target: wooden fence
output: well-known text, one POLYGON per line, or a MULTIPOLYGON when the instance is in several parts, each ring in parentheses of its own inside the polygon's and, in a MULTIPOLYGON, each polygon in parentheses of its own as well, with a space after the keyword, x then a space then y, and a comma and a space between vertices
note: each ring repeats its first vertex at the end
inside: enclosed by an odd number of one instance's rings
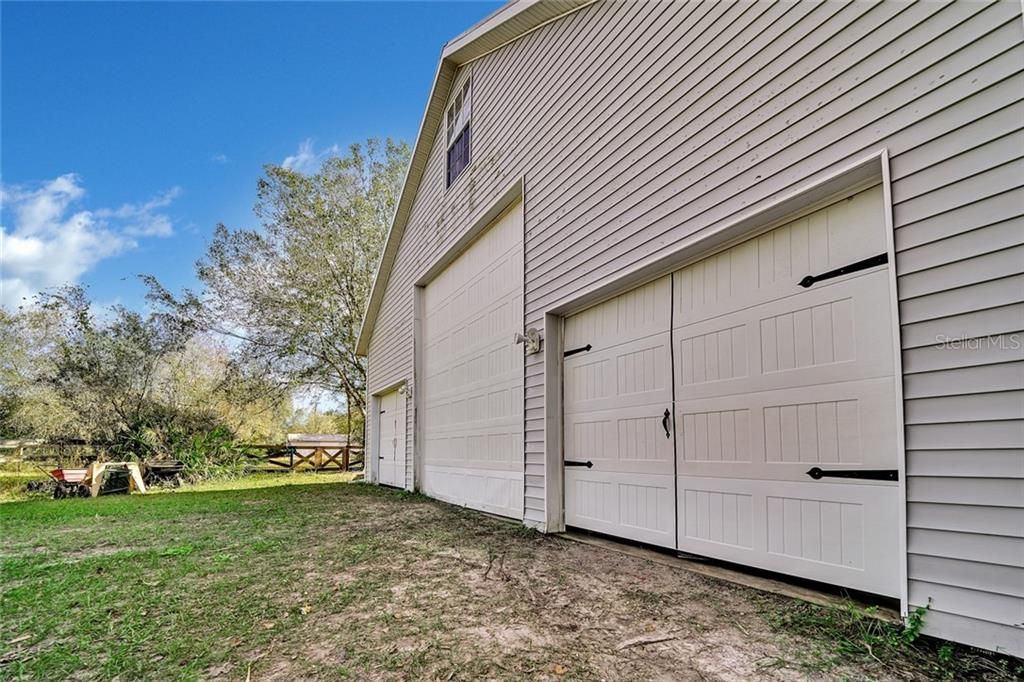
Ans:
POLYGON ((0 442, 0 465, 13 467, 19 470, 24 466, 33 468, 36 466, 81 467, 102 457, 105 451, 105 444, 78 441, 50 442, 35 440, 9 440, 0 442))
MULTIPOLYGON (((276 444, 246 444, 239 446, 252 469, 258 471, 345 471, 362 469, 364 459, 362 446, 356 444, 348 445, 296 446, 276 444)), ((103 444, 79 442, 58 442, 26 441, 0 441, 0 466, 10 466, 17 469, 39 466, 70 467, 84 466, 97 459, 104 459, 105 448, 103 444)))
POLYGON ((260 464, 259 468, 266 470, 305 470, 324 471, 329 470, 348 471, 356 467, 363 468, 363 447, 358 445, 312 446, 247 445, 251 459, 260 464))

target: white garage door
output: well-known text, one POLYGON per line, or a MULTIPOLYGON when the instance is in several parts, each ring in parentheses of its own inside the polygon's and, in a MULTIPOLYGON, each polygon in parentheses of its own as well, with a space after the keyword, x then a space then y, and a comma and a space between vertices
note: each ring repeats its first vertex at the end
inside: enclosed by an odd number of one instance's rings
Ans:
POLYGON ((881 264, 824 279, 807 288, 798 284, 804 276, 824 274, 887 252, 881 188, 875 188, 685 268, 674 274, 674 329, 679 535, 679 549, 876 593, 898 596, 898 482, 859 477, 897 469, 897 400, 888 267, 881 264), (806 473, 816 467, 826 475, 816 480, 806 473))
POLYGON ((523 399, 524 347, 513 343, 514 334, 523 328, 523 228, 521 203, 500 216, 488 230, 427 286, 424 295, 423 416, 422 491, 443 500, 515 518, 523 518, 523 399))
POLYGON ((670 414, 672 399, 670 343, 671 279, 666 277, 566 319, 564 333, 565 352, 563 380, 566 524, 668 547, 675 546, 673 443, 670 414))
MULTIPOLYGON (((669 504, 674 508, 675 546, 681 550, 880 594, 898 596, 898 483, 892 479, 897 468, 897 400, 888 265, 872 258, 887 253, 881 191, 876 187, 675 272, 671 277, 670 313, 655 315, 670 320, 672 352, 656 356, 671 358, 674 381, 675 488, 669 504), (823 276, 805 286, 799 283, 807 275, 823 276)), ((660 544, 649 533, 673 527, 662 519, 662 506, 646 495, 648 513, 658 514, 657 521, 645 517, 642 535, 622 514, 623 504, 610 493, 615 486, 636 485, 634 478, 661 461, 661 455, 649 459, 637 456, 602 489, 604 504, 620 509, 617 520, 607 511, 601 524, 589 521, 575 508, 582 504, 571 466, 566 471, 566 523, 660 544)), ((577 455, 571 426, 598 417, 598 410, 573 415, 582 406, 573 396, 583 385, 572 366, 586 361, 573 355, 565 360, 566 460, 577 455)), ((645 438, 657 433, 655 398, 666 394, 653 387, 645 438)), ((600 448, 622 448, 624 430, 605 432, 600 448)), ((620 389, 629 379, 611 373, 602 383, 620 389)), ((618 372, 632 367, 615 356, 618 372)), ((566 339, 576 322, 566 320, 566 339)), ((596 459, 590 473, 601 469, 596 459)))
POLYGON ((380 396, 378 400, 379 409, 378 418, 378 483, 404 488, 406 484, 406 443, 405 439, 406 421, 405 397, 401 395, 395 390, 380 396))

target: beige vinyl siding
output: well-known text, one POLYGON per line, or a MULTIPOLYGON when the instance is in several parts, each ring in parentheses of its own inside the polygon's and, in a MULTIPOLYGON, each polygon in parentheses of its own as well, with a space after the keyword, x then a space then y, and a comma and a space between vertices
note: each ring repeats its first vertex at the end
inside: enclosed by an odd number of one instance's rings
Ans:
MULTIPOLYGON (((590 4, 482 57, 455 74, 454 86, 474 73, 473 163, 453 187, 445 191, 443 139, 433 141, 370 341, 370 392, 413 376, 413 286, 517 178, 525 178, 525 325, 543 329, 544 312, 621 278, 700 232, 714 228, 880 149, 889 148, 906 397, 910 604, 932 603, 926 627, 931 634, 1024 653, 1024 605, 1019 597, 996 594, 1005 582, 1024 583, 1020 552, 1024 525, 1021 495, 1024 408, 1019 391, 1024 376, 1022 272, 1024 268, 1024 24, 1019 3, 651 3, 590 4), (989 341, 961 351, 939 348, 936 335, 958 338, 964 334, 989 341)), ((545 523, 545 451, 558 445, 545 443, 544 354, 528 356, 525 371, 525 520, 545 523)), ((413 448, 414 411, 410 405, 408 445, 413 448)))

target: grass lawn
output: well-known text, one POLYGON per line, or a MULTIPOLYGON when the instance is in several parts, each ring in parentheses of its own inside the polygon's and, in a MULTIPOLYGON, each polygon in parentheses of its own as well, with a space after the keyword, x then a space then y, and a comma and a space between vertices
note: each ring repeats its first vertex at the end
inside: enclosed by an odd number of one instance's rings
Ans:
POLYGON ((787 679, 813 677, 864 679, 1011 678, 1024 672, 1019 663, 921 639, 909 645, 901 629, 846 609, 824 608, 739 587, 667 566, 554 537, 412 495, 340 480, 338 475, 288 474, 201 485, 169 493, 55 501, 37 500, 0 504, 0 554, 3 592, 0 604, 0 679, 409 679, 787 679))
POLYGON ((29 481, 47 480, 46 474, 37 469, 26 467, 16 470, 10 470, 0 469, 0 503, 32 499, 33 496, 25 492, 25 486, 29 481))

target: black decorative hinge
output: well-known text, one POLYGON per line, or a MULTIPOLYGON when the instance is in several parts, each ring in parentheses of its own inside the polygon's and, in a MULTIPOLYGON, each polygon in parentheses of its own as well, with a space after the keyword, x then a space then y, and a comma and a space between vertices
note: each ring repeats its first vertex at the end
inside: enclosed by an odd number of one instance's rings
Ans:
POLYGON ((806 275, 798 284, 807 289, 817 282, 852 273, 861 270, 884 264, 888 262, 888 254, 884 253, 817 275, 806 275))
POLYGON ((566 351, 563 353, 563 357, 568 357, 580 353, 585 352, 589 352, 592 348, 591 344, 587 344, 586 346, 566 351))
POLYGON ((564 465, 568 467, 585 467, 589 469, 593 467, 593 463, 590 461, 583 462, 577 461, 573 461, 565 460, 564 465))
POLYGON ((816 481, 826 477, 839 478, 896 481, 900 480, 898 470, 823 470, 818 467, 813 467, 805 473, 816 481))

